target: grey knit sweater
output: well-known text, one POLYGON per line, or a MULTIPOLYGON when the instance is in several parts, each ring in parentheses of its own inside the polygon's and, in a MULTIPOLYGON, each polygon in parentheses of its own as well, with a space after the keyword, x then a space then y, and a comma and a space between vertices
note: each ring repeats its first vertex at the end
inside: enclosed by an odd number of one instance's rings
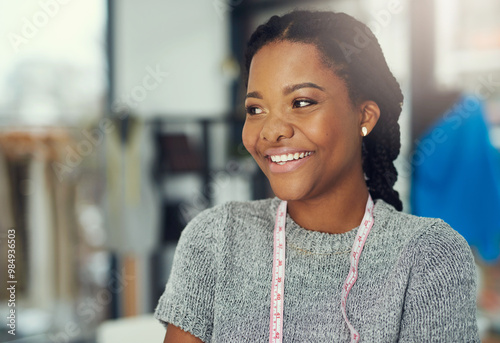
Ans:
MULTIPOLYGON (((362 342, 479 342, 476 320, 476 281, 475 266, 471 252, 465 240, 441 220, 416 217, 398 212, 385 202, 378 200, 375 205, 374 214, 375 223, 369 235, 359 262, 359 277, 348 297, 347 308, 348 318, 360 334, 362 342)), ((280 200, 276 198, 250 202, 234 202, 212 208, 200 214, 185 228, 178 244, 169 281, 156 309, 155 315, 162 323, 171 323, 207 342, 267 342, 269 335, 269 327, 274 219, 280 200)), ((349 269, 349 256, 357 231, 353 230, 343 234, 330 234, 307 230, 300 227, 288 215, 286 227, 286 261, 283 342, 350 342, 350 332, 343 318, 340 306, 341 290, 349 269)))

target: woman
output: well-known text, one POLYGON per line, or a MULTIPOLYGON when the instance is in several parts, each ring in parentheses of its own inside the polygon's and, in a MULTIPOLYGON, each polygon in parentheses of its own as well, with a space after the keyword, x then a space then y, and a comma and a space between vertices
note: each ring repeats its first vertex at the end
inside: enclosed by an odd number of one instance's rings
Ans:
POLYGON ((441 220, 416 217, 401 213, 402 205, 397 192, 393 188, 397 175, 393 162, 399 153, 400 139, 398 120, 403 98, 399 85, 388 68, 377 40, 365 25, 342 13, 296 11, 281 17, 275 16, 255 31, 248 44, 246 58, 248 77, 246 103, 247 116, 242 136, 244 144, 268 178, 277 198, 243 203, 232 202, 203 212, 186 227, 179 242, 169 282, 156 310, 156 317, 168 326, 164 342, 357 342, 474 342, 479 341, 475 316, 475 265, 469 247, 462 237, 441 220))

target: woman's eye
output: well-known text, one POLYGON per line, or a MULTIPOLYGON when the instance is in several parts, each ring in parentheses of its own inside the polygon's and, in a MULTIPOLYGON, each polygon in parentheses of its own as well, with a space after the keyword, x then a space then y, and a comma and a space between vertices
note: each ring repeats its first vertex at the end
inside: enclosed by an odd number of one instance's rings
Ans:
POLYGON ((317 103, 315 101, 302 99, 303 100, 295 100, 293 103, 293 108, 299 108, 306 107, 317 103))
POLYGON ((246 107, 246 112, 250 115, 255 115, 263 113, 262 109, 259 108, 254 106, 248 106, 250 107, 246 107))

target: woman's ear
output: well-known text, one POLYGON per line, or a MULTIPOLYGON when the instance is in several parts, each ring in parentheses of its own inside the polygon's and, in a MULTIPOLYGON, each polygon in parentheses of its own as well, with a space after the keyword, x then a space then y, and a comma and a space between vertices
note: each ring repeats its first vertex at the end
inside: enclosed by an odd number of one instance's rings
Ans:
POLYGON ((380 109, 378 105, 374 101, 368 100, 360 104, 360 126, 359 131, 362 136, 368 135, 373 129, 378 121, 380 114, 380 109))

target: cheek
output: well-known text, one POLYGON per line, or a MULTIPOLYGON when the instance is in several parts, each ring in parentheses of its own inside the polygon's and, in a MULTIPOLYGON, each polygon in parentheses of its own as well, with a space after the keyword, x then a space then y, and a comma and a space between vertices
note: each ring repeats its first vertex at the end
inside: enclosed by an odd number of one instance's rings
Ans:
POLYGON ((305 125, 301 125, 300 129, 307 138, 316 145, 320 147, 330 147, 334 142, 338 141, 340 135, 342 135, 344 130, 339 123, 332 120, 326 116, 325 117, 319 118, 313 122, 310 122, 305 125))
POLYGON ((350 137, 352 134, 352 129, 348 123, 340 118, 333 119, 333 118, 324 117, 322 119, 301 128, 305 136, 321 150, 329 154, 335 151, 335 155, 338 157, 343 154, 340 152, 348 149, 349 145, 352 143, 350 137))
POLYGON ((259 134, 256 129, 247 123, 245 123, 242 132, 242 141, 247 151, 249 151, 253 156, 255 152, 255 146, 258 139, 259 134))

